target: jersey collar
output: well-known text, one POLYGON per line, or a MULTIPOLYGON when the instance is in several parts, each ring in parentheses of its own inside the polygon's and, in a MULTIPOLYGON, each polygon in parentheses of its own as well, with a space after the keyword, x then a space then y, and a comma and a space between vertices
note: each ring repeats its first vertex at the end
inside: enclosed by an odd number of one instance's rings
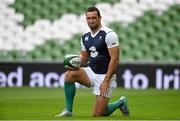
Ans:
POLYGON ((100 30, 95 31, 97 32, 93 34, 92 33, 90 30, 91 35, 93 38, 98 34, 101 29, 102 31, 103 26, 102 26, 98 29, 100 30))

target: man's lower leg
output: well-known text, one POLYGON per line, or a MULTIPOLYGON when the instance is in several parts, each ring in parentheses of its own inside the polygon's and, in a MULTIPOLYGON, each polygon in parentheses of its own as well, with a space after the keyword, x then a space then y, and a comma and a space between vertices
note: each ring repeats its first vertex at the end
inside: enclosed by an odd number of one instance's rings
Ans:
POLYGON ((64 85, 64 90, 66 101, 66 110, 67 110, 71 112, 72 112, 73 106, 73 102, 76 91, 75 84, 74 82, 65 82, 64 85))
POLYGON ((117 101, 109 103, 108 104, 107 108, 106 113, 105 115, 108 116, 112 114, 113 112, 124 104, 124 102, 122 101, 117 100, 117 101))

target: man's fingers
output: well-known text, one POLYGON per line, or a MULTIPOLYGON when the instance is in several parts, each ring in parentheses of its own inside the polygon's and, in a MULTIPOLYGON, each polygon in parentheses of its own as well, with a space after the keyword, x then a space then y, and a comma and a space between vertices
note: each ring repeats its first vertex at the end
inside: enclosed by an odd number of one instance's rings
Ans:
POLYGON ((101 96, 105 96, 105 95, 107 91, 107 89, 105 88, 101 88, 100 94, 101 96))

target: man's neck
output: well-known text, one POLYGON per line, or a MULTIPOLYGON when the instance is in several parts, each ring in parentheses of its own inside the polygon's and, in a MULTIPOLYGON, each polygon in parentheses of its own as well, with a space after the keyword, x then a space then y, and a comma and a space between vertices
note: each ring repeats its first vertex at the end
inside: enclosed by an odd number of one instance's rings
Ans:
POLYGON ((91 28, 91 32, 93 35, 103 26, 101 25, 99 26, 97 26, 99 27, 93 30, 91 28))

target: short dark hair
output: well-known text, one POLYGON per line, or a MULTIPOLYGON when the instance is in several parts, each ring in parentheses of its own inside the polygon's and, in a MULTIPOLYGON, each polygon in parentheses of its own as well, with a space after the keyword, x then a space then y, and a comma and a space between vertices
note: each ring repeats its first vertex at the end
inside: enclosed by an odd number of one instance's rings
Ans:
POLYGON ((96 11, 98 15, 99 17, 100 15, 101 17, 100 12, 98 8, 94 6, 91 6, 87 8, 86 13, 89 12, 96 11))

